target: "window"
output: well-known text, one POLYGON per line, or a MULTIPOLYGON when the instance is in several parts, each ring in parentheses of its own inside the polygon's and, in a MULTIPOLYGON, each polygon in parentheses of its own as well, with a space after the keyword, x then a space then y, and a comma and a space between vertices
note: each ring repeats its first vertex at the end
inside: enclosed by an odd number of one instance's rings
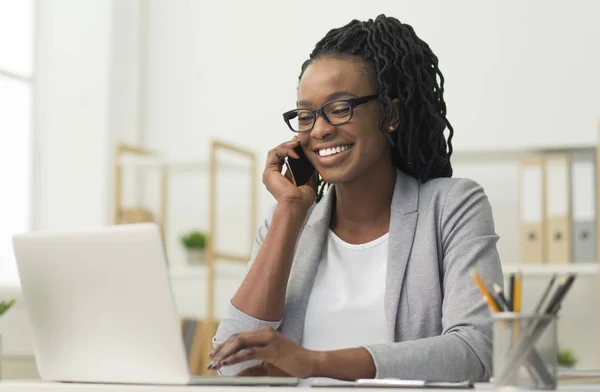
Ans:
POLYGON ((32 175, 33 169, 32 136, 33 52, 34 0, 0 0, 0 212, 0 282, 18 282, 18 276, 12 248, 11 238, 14 233, 31 230, 31 215, 32 175))

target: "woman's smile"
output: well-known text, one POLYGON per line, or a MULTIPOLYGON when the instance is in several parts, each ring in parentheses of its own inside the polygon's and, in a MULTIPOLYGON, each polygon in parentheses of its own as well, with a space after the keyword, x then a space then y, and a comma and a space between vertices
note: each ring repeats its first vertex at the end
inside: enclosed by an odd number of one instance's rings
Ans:
POLYGON ((330 167, 338 164, 346 159, 347 155, 349 155, 355 144, 339 144, 334 146, 319 148, 315 149, 313 152, 319 165, 326 167, 330 167))

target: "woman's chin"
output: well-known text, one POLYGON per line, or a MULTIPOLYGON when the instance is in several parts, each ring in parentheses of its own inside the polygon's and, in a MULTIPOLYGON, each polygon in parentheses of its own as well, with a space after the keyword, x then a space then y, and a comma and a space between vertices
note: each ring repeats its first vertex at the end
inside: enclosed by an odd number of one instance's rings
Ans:
POLYGON ((337 173, 332 170, 327 170, 319 173, 322 179, 326 182, 330 184, 338 184, 342 183, 347 182, 351 179, 347 172, 342 173, 338 172, 337 173))

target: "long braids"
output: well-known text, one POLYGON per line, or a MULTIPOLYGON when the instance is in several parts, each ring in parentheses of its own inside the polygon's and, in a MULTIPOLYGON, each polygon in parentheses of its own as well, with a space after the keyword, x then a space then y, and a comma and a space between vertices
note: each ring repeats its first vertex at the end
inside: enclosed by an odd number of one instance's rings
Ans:
MULTIPOLYGON (((395 131, 390 135, 392 144, 392 158, 395 165, 406 173, 423 182, 432 178, 452 176, 451 162, 453 129, 446 117, 446 105, 443 97, 444 89, 444 78, 438 67, 438 59, 427 43, 420 39, 410 25, 404 24, 395 18, 380 15, 374 20, 362 21, 354 20, 342 27, 329 31, 323 39, 317 43, 308 60, 302 65, 301 78, 306 68, 316 59, 326 57, 359 57, 371 67, 376 80, 382 112, 379 128, 384 134, 388 132, 386 128, 394 119, 393 99, 400 99, 400 117, 395 131), (449 130, 447 141, 444 135, 445 127, 449 130)), ((317 202, 321 199, 327 184, 319 176, 317 202)))

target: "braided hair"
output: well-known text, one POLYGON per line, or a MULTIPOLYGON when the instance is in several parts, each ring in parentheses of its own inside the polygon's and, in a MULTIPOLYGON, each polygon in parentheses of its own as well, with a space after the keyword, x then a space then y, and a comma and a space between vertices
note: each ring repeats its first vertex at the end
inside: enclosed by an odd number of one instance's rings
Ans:
MULTIPOLYGON (((395 18, 380 15, 374 20, 362 21, 354 20, 342 27, 331 30, 317 43, 308 60, 303 63, 299 80, 310 63, 320 58, 359 58, 369 68, 369 73, 374 76, 382 112, 378 128, 385 134, 389 134, 385 128, 395 119, 392 100, 400 99, 400 118, 393 126, 397 129, 390 134, 388 139, 392 145, 392 160, 398 168, 422 182, 432 178, 453 176, 450 158, 452 151, 452 143, 453 129, 446 117, 446 105, 443 98, 444 86, 444 78, 438 67, 438 59, 427 43, 420 39, 410 25, 404 24, 395 18), (447 142, 443 132, 447 126, 449 133, 447 142)), ((325 187, 329 185, 319 177, 318 186, 317 201, 321 200, 325 187)))

